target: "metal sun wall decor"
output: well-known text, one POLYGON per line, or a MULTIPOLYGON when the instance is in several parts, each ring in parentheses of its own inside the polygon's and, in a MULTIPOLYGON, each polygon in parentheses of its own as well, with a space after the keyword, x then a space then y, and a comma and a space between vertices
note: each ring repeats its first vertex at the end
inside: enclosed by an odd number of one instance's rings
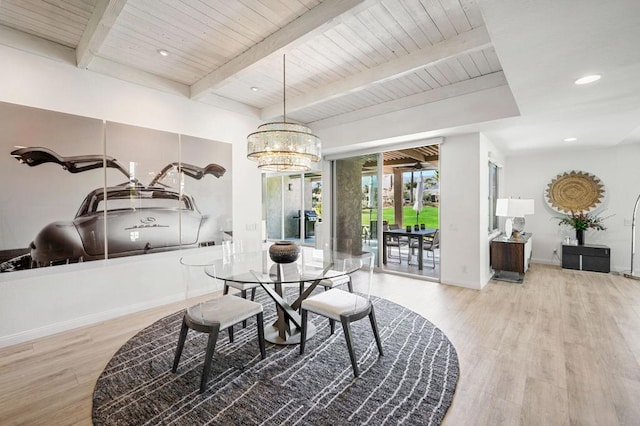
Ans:
POLYGON ((581 171, 572 171, 559 174, 553 178, 545 190, 545 199, 550 208, 559 213, 566 214, 582 212, 583 213, 589 213, 595 210, 602 204, 606 193, 604 185, 598 177, 592 174, 581 171))

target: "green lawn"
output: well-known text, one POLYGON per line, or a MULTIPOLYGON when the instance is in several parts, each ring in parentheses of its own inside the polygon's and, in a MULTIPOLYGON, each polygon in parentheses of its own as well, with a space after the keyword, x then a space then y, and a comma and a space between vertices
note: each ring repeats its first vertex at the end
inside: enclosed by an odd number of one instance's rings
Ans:
MULTIPOLYGON (((402 227, 409 225, 419 224, 424 223, 427 228, 439 228, 438 219, 438 207, 426 207, 422 210, 421 210, 417 221, 416 213, 411 206, 405 206, 403 209, 403 213, 404 223, 398 225, 402 227)), ((394 209, 390 207, 383 209, 383 220, 385 220, 389 223, 395 223, 394 216, 394 209)), ((364 210, 362 214, 362 224, 369 224, 370 220, 369 210, 364 210)), ((371 220, 376 220, 377 216, 376 212, 372 210, 371 220)))

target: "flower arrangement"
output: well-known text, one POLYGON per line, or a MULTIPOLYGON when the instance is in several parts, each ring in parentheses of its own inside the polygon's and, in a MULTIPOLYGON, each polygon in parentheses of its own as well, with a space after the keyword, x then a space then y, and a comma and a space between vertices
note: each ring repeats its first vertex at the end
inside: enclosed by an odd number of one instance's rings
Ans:
POLYGON ((596 215, 590 215, 587 213, 581 213, 583 212, 576 213, 572 211, 571 214, 563 217, 558 217, 559 223, 558 225, 566 225, 571 227, 578 231, 582 231, 590 229, 599 230, 607 230, 603 223, 604 219, 607 219, 596 215))

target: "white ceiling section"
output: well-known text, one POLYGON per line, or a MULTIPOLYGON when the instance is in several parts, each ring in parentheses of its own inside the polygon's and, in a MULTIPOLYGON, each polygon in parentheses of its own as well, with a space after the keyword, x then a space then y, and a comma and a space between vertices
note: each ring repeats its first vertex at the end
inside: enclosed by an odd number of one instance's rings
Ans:
POLYGON ((640 141, 640 47, 640 0, 628 0, 206 0, 0 0, 0 40, 2 44, 61 60, 70 60, 74 66, 165 91, 224 108, 258 116, 267 121, 281 118, 283 111, 283 54, 286 54, 287 118, 308 124, 312 129, 326 129, 390 115, 396 118, 398 111, 430 105, 428 110, 467 113, 479 103, 463 104, 473 93, 495 93, 500 86, 511 90, 505 98, 487 95, 487 99, 517 106, 497 108, 495 114, 469 114, 470 119, 446 119, 423 126, 407 126, 407 135, 401 129, 393 137, 407 140, 481 130, 508 154, 562 147, 566 137, 578 137, 573 146, 599 146, 640 141), (572 81, 591 72, 603 75, 601 80, 589 86, 575 86, 572 81), (161 56, 157 51, 166 50, 169 56, 161 56))

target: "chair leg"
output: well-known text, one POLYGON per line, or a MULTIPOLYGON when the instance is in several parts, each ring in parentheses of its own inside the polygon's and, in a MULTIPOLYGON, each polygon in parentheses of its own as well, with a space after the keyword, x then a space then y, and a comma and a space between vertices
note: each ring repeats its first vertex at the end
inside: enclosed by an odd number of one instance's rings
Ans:
POLYGON ((206 386, 211 369, 212 360, 218 336, 219 330, 219 326, 213 326, 209 334, 202 375, 199 393, 203 393, 206 389, 206 386))
POLYGON ((301 313, 301 320, 300 341, 300 355, 303 355, 306 341, 307 327, 307 321, 308 311, 302 308, 301 313))
POLYGON ((233 343, 234 339, 234 334, 233 325, 229 327, 228 328, 229 342, 232 343, 233 343))
POLYGON ((266 358, 266 352, 265 345, 264 332, 263 313, 261 312, 256 315, 257 325, 258 337, 258 341, 260 349, 261 354, 261 358, 264 359, 266 358))
POLYGON ((351 275, 349 275, 348 288, 350 293, 353 293, 353 288, 352 279, 351 275))
POLYGON ((256 288, 254 288, 256 287, 252 288, 251 295, 251 301, 254 301, 255 297, 256 288))
POLYGON ((178 344, 176 350, 172 371, 174 373, 176 373, 179 362, 181 356, 188 331, 188 326, 187 326, 185 318, 183 317, 182 325, 179 336, 178 344))
POLYGON ((330 334, 333 335, 335 331, 335 320, 331 319, 329 319, 330 327, 330 334))
MULTIPOLYGON (((301 281, 299 283, 299 296, 301 297, 304 292, 304 283, 305 282, 301 281)), ((301 305, 298 309, 298 313, 301 314, 302 310, 301 305)))
POLYGON ((355 377, 359 377, 359 372, 353 346, 349 320, 346 316, 341 316, 341 321, 349 353, 355 377))
MULTIPOLYGON (((246 299, 247 294, 246 290, 241 290, 241 295, 243 299, 246 299)), ((247 320, 245 318, 242 323, 242 328, 246 328, 247 324, 247 320)))
POLYGON ((224 282, 223 295, 227 295, 229 290, 229 287, 226 280, 224 282))
POLYGON ((378 330, 377 323, 374 312, 374 308, 372 304, 371 306, 371 310, 369 314, 369 318, 371 323, 373 333, 376 341, 380 356, 383 356, 383 352, 382 345, 378 330))

